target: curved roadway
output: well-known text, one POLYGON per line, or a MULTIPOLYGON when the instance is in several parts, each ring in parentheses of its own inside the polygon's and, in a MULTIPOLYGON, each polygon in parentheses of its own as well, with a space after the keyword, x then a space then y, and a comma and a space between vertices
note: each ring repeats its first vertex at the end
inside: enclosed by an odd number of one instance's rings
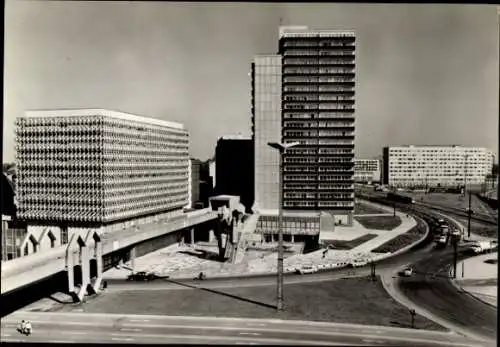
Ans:
MULTIPOLYGON (((481 335, 490 340, 496 337, 497 313, 495 309, 460 291, 448 279, 448 269, 453 260, 453 253, 451 249, 437 250, 432 243, 432 233, 430 237, 411 252, 377 262, 376 271, 380 273, 389 273, 394 274, 402 267, 413 263, 416 274, 409 278, 395 278, 394 283, 409 300, 454 325, 481 335)), ((165 342, 212 343, 223 342, 241 344, 252 342, 268 344, 346 344, 371 345, 380 343, 386 345, 427 345, 426 341, 395 339, 392 332, 389 337, 385 334, 364 338, 355 332, 348 336, 340 334, 328 337, 317 332, 309 333, 304 327, 275 332, 254 329, 248 332, 255 335, 242 336, 241 330, 235 337, 234 330, 218 330, 218 326, 212 318, 207 318, 207 326, 194 325, 185 327, 181 332, 180 327, 168 328, 170 323, 157 327, 148 327, 132 328, 148 332, 136 335, 132 329, 125 334, 123 329, 119 331, 119 335, 113 335, 118 323, 128 319, 125 315, 112 324, 111 330, 104 325, 100 325, 99 340, 107 339, 111 342, 133 342, 137 337, 142 342, 165 342), (203 332, 203 338, 197 337, 194 331, 203 332), (186 335, 194 335, 191 340, 186 339, 186 335), (218 335, 222 336, 220 340, 215 340, 218 335), (122 341, 116 336, 123 336, 122 341), (215 330, 217 335, 211 335, 215 330)), ((201 282, 193 281, 158 280, 147 283, 129 282, 125 280, 108 280, 107 292, 138 289, 161 290, 175 290, 197 286, 205 288, 219 288, 268 285, 275 285, 276 275, 261 275, 261 276, 208 279, 201 282)), ((325 281, 338 278, 357 276, 366 276, 370 274, 370 266, 354 269, 344 269, 307 275, 285 275, 285 284, 306 282, 325 281)), ((82 332, 82 328, 73 328, 85 324, 67 323, 63 320, 47 322, 45 317, 36 328, 45 331, 42 340, 47 341, 48 334, 59 326, 67 324, 77 331, 70 340, 74 342, 83 341, 78 337, 82 332)), ((72 321, 88 315, 71 314, 72 321)), ((432 345, 445 343, 435 341, 432 345)), ((417 215, 425 212, 416 210, 417 215)), ((282 327, 289 323, 281 322, 282 327)), ((203 319, 194 317, 190 318, 185 319, 203 319)), ((469 341, 467 345, 474 345, 469 341)))
MULTIPOLYGON (((401 278, 397 279, 397 285, 400 291, 411 301, 419 306, 428 310, 440 317, 464 330, 479 334, 489 339, 496 339, 497 321, 497 309, 483 303, 464 292, 459 291, 450 281, 448 277, 450 265, 453 263, 453 251, 446 250, 431 254, 413 264, 415 275, 409 278, 401 278)), ((462 254, 459 258, 463 258, 462 254)))

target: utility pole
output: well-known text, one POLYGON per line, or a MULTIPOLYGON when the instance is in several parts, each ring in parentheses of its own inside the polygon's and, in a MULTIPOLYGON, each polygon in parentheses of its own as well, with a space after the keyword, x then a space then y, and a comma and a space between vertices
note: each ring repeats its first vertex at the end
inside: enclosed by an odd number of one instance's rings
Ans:
POLYGON ((471 217, 472 213, 471 204, 471 194, 469 190, 468 212, 468 228, 467 226, 468 234, 468 239, 470 239, 471 231, 471 217))
POLYGON ((456 238, 453 238, 452 243, 453 241, 454 251, 454 265, 453 278, 457 279, 457 270, 458 252, 458 243, 456 238))
POLYGON ((467 191, 467 164, 468 156, 469 155, 465 154, 464 159, 464 198, 467 191))
POLYGON ((393 217, 397 216, 396 215, 396 204, 397 203, 393 202, 393 217))
POLYGON ((415 324, 414 326, 416 311, 414 309, 410 309, 409 312, 411 316, 411 328, 414 328, 415 324))
POLYGON ((283 310, 283 286, 284 282, 283 277, 283 260, 284 256, 283 247, 283 197, 283 156, 284 150, 280 150, 279 157, 279 203, 278 226, 278 267, 277 271, 278 275, 277 302, 277 310, 279 311, 283 310))
POLYGON ((267 144, 272 148, 277 149, 279 153, 279 179, 278 220, 278 251, 277 274, 277 310, 279 311, 283 310, 284 303, 283 292, 283 287, 284 283, 283 276, 283 260, 284 256, 283 237, 283 175, 283 156, 286 150, 287 149, 296 146, 300 144, 300 142, 284 143, 271 142, 267 144))

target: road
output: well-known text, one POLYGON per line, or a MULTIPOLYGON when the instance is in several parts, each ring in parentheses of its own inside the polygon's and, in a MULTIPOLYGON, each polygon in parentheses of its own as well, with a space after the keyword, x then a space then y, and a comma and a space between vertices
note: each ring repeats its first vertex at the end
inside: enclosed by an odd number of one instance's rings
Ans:
MULTIPOLYGON (((432 204, 428 202, 424 203, 417 201, 410 208, 416 209, 418 207, 430 210, 435 210, 443 213, 448 214, 455 216, 463 217, 467 218, 468 214, 462 209, 455 208, 447 206, 436 204, 432 204)), ((471 219, 472 220, 483 223, 489 225, 498 225, 498 220, 493 218, 491 213, 484 214, 479 211, 474 211, 474 214, 472 214, 471 219)), ((361 189, 359 197, 363 199, 364 198, 370 199, 380 200, 384 200, 388 201, 386 198, 387 193, 381 192, 376 192, 371 190, 365 189, 361 189)), ((387 204, 392 205, 392 200, 387 204)), ((401 206, 399 203, 396 205, 401 206)))
POLYGON ((458 291, 456 287, 447 278, 449 270, 449 264, 453 262, 453 252, 450 250, 443 251, 434 253, 414 263, 415 276, 408 278, 398 278, 396 284, 401 292, 410 300, 417 305, 426 309, 457 326, 464 330, 479 334, 490 339, 496 339, 497 321, 497 310, 494 308, 481 302, 465 293, 458 291))
POLYGON ((470 340, 453 333, 434 332, 397 328, 313 322, 289 321, 262 319, 242 319, 230 318, 147 316, 71 313, 28 313, 14 313, 1 321, 2 342, 20 342, 79 343, 144 343, 167 344, 175 343, 204 344, 270 344, 309 345, 412 346, 485 346, 476 341, 470 340), (17 323, 22 319, 29 319, 33 325, 33 335, 26 337, 16 332, 17 323))
MULTIPOLYGON (((217 325, 213 318, 208 318, 207 325, 197 325, 202 318, 191 317, 198 323, 186 323, 186 327, 177 320, 177 325, 168 322, 151 326, 137 326, 128 321, 131 316, 109 317, 113 323, 98 324, 99 336, 83 341, 86 328, 91 325, 93 330, 97 320, 90 322, 88 317, 79 322, 81 314, 69 313, 68 320, 46 319, 46 313, 39 313, 38 320, 31 318, 36 324, 37 338, 46 341, 58 340, 79 342, 84 341, 133 342, 139 340, 145 343, 165 342, 174 343, 216 343, 221 342, 243 344, 257 340, 264 344, 344 344, 372 345, 378 343, 386 345, 404 345, 408 340, 390 340, 383 340, 387 335, 375 333, 363 337, 359 335, 360 328, 351 336, 342 335, 343 331, 335 332, 334 335, 324 334, 296 326, 288 331, 277 331, 267 323, 258 330, 240 330, 246 326, 236 323, 237 319, 231 319, 234 325, 230 327, 217 325), (62 335, 53 333, 64 326, 62 335), (254 334, 248 336, 242 333, 254 334), (38 333, 40 328, 43 334, 38 333), (190 336, 189 340, 184 336, 190 336)), ((451 249, 436 250, 432 243, 425 243, 411 252, 377 262, 376 272, 380 274, 385 273, 393 274, 404 265, 414 264, 417 274, 411 279, 394 279, 395 285, 402 292, 415 304, 424 307, 433 314, 450 322, 454 325, 476 332, 490 339, 495 337, 496 325, 496 310, 457 290, 446 277, 445 269, 451 260, 451 249), (443 277, 431 278, 430 273, 442 273, 443 277)), ((209 279, 201 282, 195 281, 186 281, 158 280, 148 283, 127 282, 126 280, 108 280, 108 291, 139 290, 176 290, 198 286, 205 288, 226 288, 231 287, 275 285, 276 281, 275 275, 265 275, 239 278, 209 279)), ((308 275, 285 275, 285 284, 321 281, 356 276, 367 276, 370 272, 370 266, 354 269, 345 269, 308 275)), ((20 339, 20 335, 15 336, 10 332, 6 332, 9 336, 3 336, 2 339, 9 338, 20 339)), ((413 341, 406 345, 426 345, 424 341, 413 341)), ((27 315, 34 315, 38 313, 23 313, 23 319, 27 315)), ((378 331, 384 331, 392 328, 378 328, 378 331)), ((279 323, 281 327, 289 323, 279 323)), ((371 327, 363 327, 367 332, 371 327)), ((25 339, 34 340, 34 336, 25 339)))
MULTIPOLYGON (((170 290, 189 289, 196 286, 213 289, 222 288, 264 286, 276 284, 276 274, 270 274, 268 275, 248 276, 221 278, 209 278, 203 281, 185 280, 181 281, 166 279, 158 279, 151 282, 131 282, 124 279, 107 279, 108 285, 106 291, 110 292, 114 291, 131 290, 170 290)), ((289 274, 285 274, 284 279, 284 284, 308 283, 326 281, 350 277, 368 276, 370 273, 370 266, 358 268, 352 269, 347 268, 305 275, 289 274)), ((385 271, 392 271, 417 260, 424 259, 428 254, 434 250, 434 244, 427 244, 409 253, 402 254, 396 257, 382 260, 376 264, 376 272, 385 271)))

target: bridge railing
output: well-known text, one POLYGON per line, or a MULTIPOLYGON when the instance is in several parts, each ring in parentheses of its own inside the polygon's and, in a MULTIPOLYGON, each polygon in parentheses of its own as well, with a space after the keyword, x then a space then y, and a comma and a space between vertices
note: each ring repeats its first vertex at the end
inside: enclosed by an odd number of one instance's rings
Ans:
MULTIPOLYGON (((124 233, 120 231, 103 235, 103 255, 108 254, 119 249, 122 249, 134 244, 178 230, 217 218, 217 213, 210 210, 202 214, 191 215, 186 218, 179 218, 166 225, 156 224, 149 227, 145 230, 132 229, 128 232, 124 233)), ((47 266, 53 266, 55 270, 65 266, 66 244, 53 249, 41 251, 27 256, 15 259, 2 263, 1 278, 5 280, 10 277, 26 271, 47 266)))

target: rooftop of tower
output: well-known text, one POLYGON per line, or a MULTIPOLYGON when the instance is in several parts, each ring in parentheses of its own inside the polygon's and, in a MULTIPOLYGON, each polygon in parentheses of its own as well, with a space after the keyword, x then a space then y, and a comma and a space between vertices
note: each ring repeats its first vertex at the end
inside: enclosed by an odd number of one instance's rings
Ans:
POLYGON ((279 37, 309 37, 313 36, 328 37, 340 37, 338 36, 347 37, 355 37, 355 30, 312 30, 305 26, 280 26, 279 31, 280 33, 279 37))

